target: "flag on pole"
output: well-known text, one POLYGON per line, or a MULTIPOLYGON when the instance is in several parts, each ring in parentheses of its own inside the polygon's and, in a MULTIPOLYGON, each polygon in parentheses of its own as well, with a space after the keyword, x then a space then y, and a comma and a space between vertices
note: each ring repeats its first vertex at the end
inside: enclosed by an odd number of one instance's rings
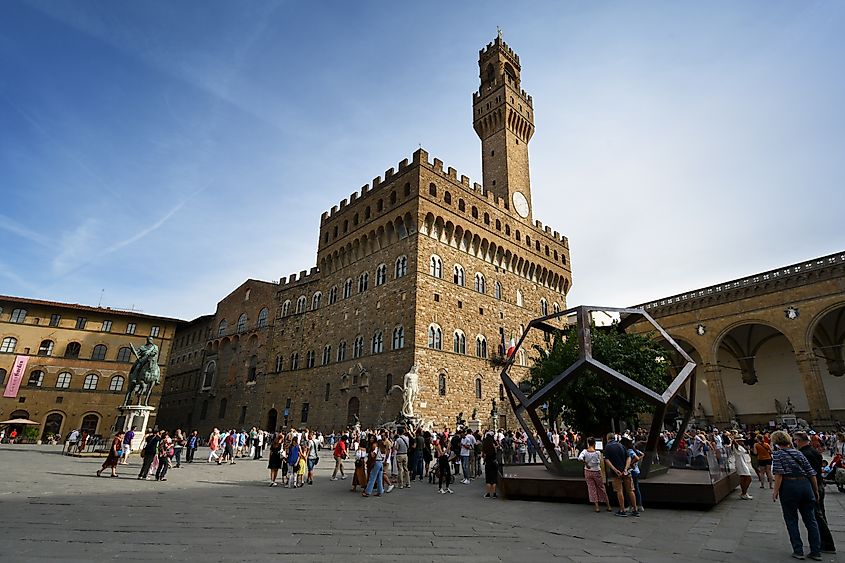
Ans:
POLYGON ((507 358, 508 358, 512 357, 515 351, 516 347, 516 342, 512 334, 511 336, 506 353, 507 358))

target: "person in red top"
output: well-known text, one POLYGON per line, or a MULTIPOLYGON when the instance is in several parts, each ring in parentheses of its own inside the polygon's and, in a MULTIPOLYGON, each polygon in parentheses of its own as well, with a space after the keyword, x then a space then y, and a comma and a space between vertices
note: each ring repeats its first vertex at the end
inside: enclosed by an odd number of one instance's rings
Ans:
POLYGON ((333 452, 333 456, 335 460, 335 466, 331 480, 336 482, 338 471, 340 474, 340 479, 345 480, 346 478, 343 467, 343 460, 347 459, 347 449, 345 437, 341 437, 335 446, 333 452))

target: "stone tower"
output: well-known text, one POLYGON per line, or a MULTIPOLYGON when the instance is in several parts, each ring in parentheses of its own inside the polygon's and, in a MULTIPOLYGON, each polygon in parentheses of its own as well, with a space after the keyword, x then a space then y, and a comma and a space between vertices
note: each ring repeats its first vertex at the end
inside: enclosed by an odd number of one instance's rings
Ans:
POLYGON ((534 132, 532 99, 521 87, 519 56, 499 36, 479 52, 480 86, 478 92, 473 93, 473 126, 482 142, 482 165, 484 189, 503 199, 517 214, 520 218, 530 224, 532 220, 532 205, 529 174, 528 144, 534 132))

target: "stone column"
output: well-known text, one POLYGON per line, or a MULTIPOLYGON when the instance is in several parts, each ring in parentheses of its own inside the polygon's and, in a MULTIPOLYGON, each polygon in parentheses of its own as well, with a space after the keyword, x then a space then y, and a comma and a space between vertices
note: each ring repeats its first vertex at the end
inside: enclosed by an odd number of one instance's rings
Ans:
POLYGON ((808 401, 810 422, 815 426, 822 427, 832 426, 831 413, 819 366, 818 360, 812 352, 799 352, 796 356, 799 371, 806 396, 808 401))
POLYGON ((727 399, 722 378, 721 368, 715 363, 706 363, 703 367, 706 382, 711 401, 715 426, 723 427, 730 424, 730 418, 727 399))

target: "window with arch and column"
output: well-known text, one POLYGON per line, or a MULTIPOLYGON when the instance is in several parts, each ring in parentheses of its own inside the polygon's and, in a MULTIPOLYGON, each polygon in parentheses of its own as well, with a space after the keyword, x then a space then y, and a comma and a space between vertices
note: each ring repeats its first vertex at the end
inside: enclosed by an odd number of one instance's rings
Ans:
POLYGON ((255 382, 257 378, 257 355, 252 355, 249 359, 248 363, 247 374, 247 382, 255 382))
POLYGON ((458 264, 456 264, 453 269, 453 281, 456 285, 463 286, 465 285, 465 275, 464 270, 462 266, 458 264))
POLYGON ((331 287, 329 291, 328 304, 331 305, 336 303, 337 302, 338 290, 338 286, 336 285, 331 287))
POLYGON ((486 338, 482 335, 478 335, 476 339, 476 355, 477 357, 486 359, 488 355, 486 338))
POLYGON ((392 349, 396 350, 404 348, 404 329, 402 326, 398 326, 393 329, 392 345, 392 349))
POLYGON ((315 353, 313 350, 309 350, 306 354, 306 368, 309 369, 314 367, 315 365, 315 353))
POLYGON ((358 335, 354 341, 353 350, 353 358, 360 358, 363 354, 363 336, 358 335))
POLYGON ((378 286, 383 285, 386 281, 386 264, 380 264, 376 269, 376 276, 375 285, 378 286))
POLYGON ((319 290, 313 294, 312 299, 311 309, 316 310, 320 308, 322 299, 322 294, 319 290))
POLYGON ((494 295, 495 299, 500 300, 502 299, 502 285, 497 281, 495 282, 494 283, 494 295))
POLYGON ((328 365, 331 361, 331 345, 326 344, 324 347, 322 355, 322 361, 321 365, 328 365))
POLYGON ((431 324, 428 329, 428 348, 439 350, 442 350, 442 330, 439 325, 435 324, 431 324))
POLYGON ((343 298, 346 299, 351 297, 352 293, 352 288, 353 282, 351 278, 347 278, 345 282, 344 281, 343 294, 343 298))
POLYGON ((524 299, 522 291, 520 289, 516 289, 516 305, 520 307, 524 307, 524 299))
POLYGON ((339 343, 337 351, 337 361, 340 362, 345 361, 346 358, 347 344, 345 340, 344 340, 339 343))
POLYGON ((14 353, 16 348, 17 343, 17 339, 13 337, 5 337, 0 344, 0 352, 5 353, 14 353))
POLYGON ((431 255, 429 263, 429 274, 433 276, 438 278, 442 278, 442 259, 436 255, 431 255))
POLYGON ((282 355, 278 355, 276 356, 275 365, 275 371, 280 373, 283 369, 283 359, 282 355))
POLYGON ((297 299, 296 308, 296 312, 297 314, 304 313, 306 308, 306 303, 307 301, 305 296, 301 296, 297 299))
POLYGON ((372 353, 374 354, 383 353, 383 344, 384 338, 383 333, 380 329, 374 333, 372 340, 372 353))
POLYGON ((222 320, 221 320, 218 326, 218 337, 220 336, 224 336, 226 333, 228 326, 228 322, 224 319, 222 320))
POLYGON ((405 276, 407 273, 407 256, 404 255, 397 258, 395 262, 395 266, 394 277, 399 278, 405 276))
POLYGON ((475 380, 475 398, 479 400, 482 398, 482 380, 481 376, 477 376, 475 380))
POLYGON ((291 304, 291 300, 287 300, 283 303, 281 311, 281 316, 284 317, 288 316, 290 314, 291 304))
POLYGON ((202 388, 210 388, 213 384, 216 371, 216 362, 212 361, 206 365, 203 377, 202 388))
POLYGON ((453 334, 453 352, 461 354, 466 354, 466 339, 464 334, 461 330, 456 330, 453 334))
POLYGON ((368 272, 363 272, 358 279, 358 293, 364 293, 368 288, 369 275, 368 272))
POLYGON ((440 396, 446 396, 447 392, 447 388, 446 375, 441 373, 438 377, 438 392, 440 396))
POLYGON ((478 271, 475 275, 475 291, 483 294, 486 293, 486 282, 485 278, 483 274, 478 271))
POLYGON ((291 356, 290 363, 290 370, 293 371, 298 369, 298 363, 299 357, 298 352, 294 352, 291 356))
POLYGON ((541 297, 540 302, 540 312, 541 316, 545 316, 548 315, 548 303, 546 299, 541 297))

